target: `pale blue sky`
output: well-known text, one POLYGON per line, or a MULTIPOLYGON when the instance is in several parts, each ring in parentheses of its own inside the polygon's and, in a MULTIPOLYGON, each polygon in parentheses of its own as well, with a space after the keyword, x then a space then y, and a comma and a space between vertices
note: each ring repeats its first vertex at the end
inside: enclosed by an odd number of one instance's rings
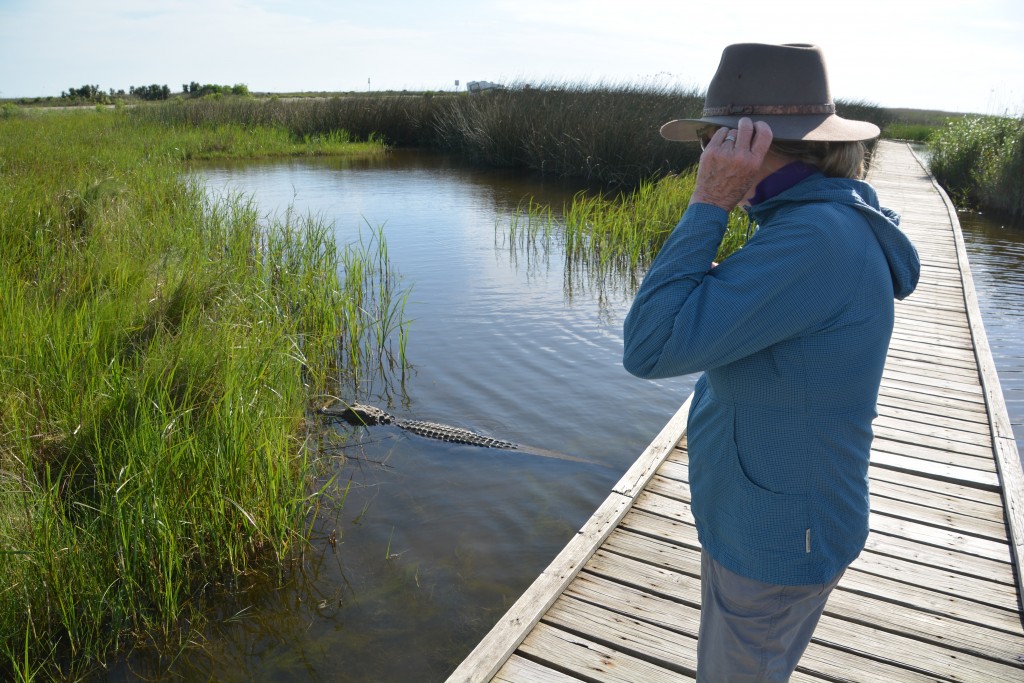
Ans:
POLYGON ((179 91, 183 82, 247 84, 253 91, 451 89, 470 80, 552 82, 655 82, 704 88, 714 71, 723 46, 736 42, 804 42, 820 44, 826 53, 834 97, 867 100, 885 106, 1019 114, 1024 112, 1024 6, 1020 0, 860 0, 853 1, 735 0, 722 4, 674 0, 368 0, 0 0, 0 97, 59 95, 62 90, 91 83, 106 89, 158 83, 179 91))

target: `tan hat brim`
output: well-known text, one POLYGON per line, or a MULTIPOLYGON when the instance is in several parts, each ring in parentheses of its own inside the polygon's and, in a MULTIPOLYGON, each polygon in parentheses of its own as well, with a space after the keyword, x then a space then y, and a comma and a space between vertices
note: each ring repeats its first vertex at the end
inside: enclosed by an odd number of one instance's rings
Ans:
MULTIPOLYGON (((869 140, 880 136, 880 129, 874 123, 845 119, 835 115, 766 115, 749 117, 754 120, 767 122, 773 131, 773 139, 791 141, 795 140, 849 142, 869 140)), ((661 135, 668 140, 685 142, 698 140, 696 131, 709 125, 737 127, 740 116, 713 116, 700 119, 679 119, 667 122, 660 129, 661 135)))

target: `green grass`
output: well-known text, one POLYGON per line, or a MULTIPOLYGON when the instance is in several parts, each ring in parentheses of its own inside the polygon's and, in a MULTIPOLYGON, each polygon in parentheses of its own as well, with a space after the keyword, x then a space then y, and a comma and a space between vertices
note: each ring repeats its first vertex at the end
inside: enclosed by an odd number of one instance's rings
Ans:
POLYGON ((915 124, 898 122, 894 122, 886 126, 882 131, 882 137, 889 139, 924 143, 929 141, 940 129, 940 127, 927 124, 915 124))
MULTIPOLYGON (((694 187, 695 171, 666 177, 656 181, 643 181, 636 190, 608 197, 586 193, 578 193, 569 205, 558 212, 551 207, 528 201, 512 218, 507 228, 509 243, 515 253, 549 252, 556 247, 565 251, 567 282, 571 289, 592 286, 605 294, 632 295, 658 252, 684 212, 694 187)), ((716 258, 721 261, 740 248, 749 236, 750 224, 743 212, 737 209, 730 214, 728 228, 716 258)))
POLYGON ((958 205, 985 209, 1006 215, 1012 220, 1021 221, 1024 216, 1024 117, 969 116, 950 120, 930 141, 930 169, 958 205))
POLYGON ((203 626, 205 592, 252 574, 276 576, 301 549, 322 486, 313 486, 315 427, 308 416, 314 399, 363 373, 405 368, 403 300, 380 233, 372 231, 365 243, 338 247, 329 226, 314 218, 290 215, 267 222, 243 196, 213 202, 187 174, 182 160, 209 156, 338 152, 346 147, 340 138, 304 141, 261 128, 244 135, 230 124, 195 130, 136 120, 122 112, 86 112, 0 116, 0 419, 0 570, 6 579, 0 596, 0 673, 6 681, 82 677, 116 653, 147 643, 173 653, 203 626))

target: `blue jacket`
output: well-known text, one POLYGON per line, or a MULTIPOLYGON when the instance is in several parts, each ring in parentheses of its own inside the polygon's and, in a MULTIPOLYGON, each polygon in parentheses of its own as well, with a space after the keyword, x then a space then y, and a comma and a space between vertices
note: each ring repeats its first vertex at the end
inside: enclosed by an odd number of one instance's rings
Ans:
POLYGON ((894 321, 894 297, 902 299, 915 289, 921 268, 915 248, 898 227, 898 215, 879 206, 874 188, 861 181, 826 177, 818 173, 749 210, 759 228, 744 247, 715 268, 710 267, 726 228, 727 212, 708 204, 692 204, 655 259, 636 296, 624 324, 624 367, 642 378, 659 378, 705 371, 696 386, 687 426, 692 507, 701 544, 716 560, 735 573, 771 584, 800 585, 828 582, 861 552, 868 534, 868 465, 878 390, 894 321))

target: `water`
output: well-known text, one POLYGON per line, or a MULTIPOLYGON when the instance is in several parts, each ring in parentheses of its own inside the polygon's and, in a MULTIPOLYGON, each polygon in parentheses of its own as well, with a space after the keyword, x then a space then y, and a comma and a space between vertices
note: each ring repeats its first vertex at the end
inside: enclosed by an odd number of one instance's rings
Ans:
POLYGON ((1012 226, 1003 221, 980 214, 961 212, 959 216, 972 273, 989 343, 998 374, 1018 449, 1024 463, 1024 308, 1020 305, 1024 298, 1024 226, 1012 226))
MULTIPOLYGON (((630 302, 625 294, 590 290, 567 292, 561 254, 511 254, 500 227, 525 195, 560 206, 576 189, 509 172, 474 170, 441 158, 396 153, 383 160, 350 163, 336 160, 278 162, 201 170, 212 191, 243 190, 271 213, 292 205, 332 220, 341 243, 369 234, 366 225, 383 225, 393 262, 412 291, 406 313, 413 320, 408 355, 416 368, 403 393, 392 394, 391 412, 405 418, 443 422, 572 456, 569 460, 441 443, 382 427, 361 430, 334 471, 341 483, 352 482, 342 506, 319 517, 312 552, 285 588, 256 591, 221 607, 222 618, 203 647, 186 653, 173 666, 184 679, 241 680, 442 681, 580 527, 692 389, 693 377, 651 383, 633 378, 621 369, 621 320, 630 302)), ((964 233, 988 334, 1019 442, 1024 438, 1024 318, 1017 303, 1024 293, 1024 233, 963 214, 964 233)), ((134 662, 114 675, 128 678, 146 665, 134 662)), ((387 395, 362 397, 386 408, 387 395)))
MULTIPOLYGON (((347 460, 336 468, 339 482, 353 482, 342 509, 321 518, 306 572, 283 590, 268 590, 224 608, 225 616, 244 610, 238 619, 216 627, 204 649, 188 653, 173 668, 187 678, 244 680, 441 681, 577 531, 692 390, 693 378, 653 382, 636 379, 621 369, 621 322, 630 301, 624 293, 578 290, 567 296, 562 254, 510 253, 503 226, 526 195, 560 206, 578 189, 511 172, 474 170, 442 158, 395 153, 383 161, 343 162, 336 160, 282 162, 200 170, 212 191, 244 190, 271 214, 289 206, 332 220, 340 243, 370 235, 367 225, 383 225, 392 262, 411 289, 406 315, 413 320, 407 353, 416 370, 388 410, 403 418, 442 422, 570 456, 573 460, 442 443, 385 426, 358 430, 359 444, 346 449, 347 460), (336 551, 328 541, 329 533, 336 532, 336 551)), ((388 409, 386 395, 360 398, 388 409)))

